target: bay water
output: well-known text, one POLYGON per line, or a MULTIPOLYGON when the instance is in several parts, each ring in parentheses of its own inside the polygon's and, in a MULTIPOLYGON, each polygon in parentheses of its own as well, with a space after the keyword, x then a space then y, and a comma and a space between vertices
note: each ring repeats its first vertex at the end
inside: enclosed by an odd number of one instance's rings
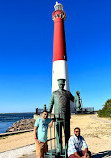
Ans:
POLYGON ((34 113, 7 113, 3 114, 0 114, 0 133, 5 133, 9 126, 12 126, 14 122, 15 123, 17 121, 21 120, 22 119, 26 119, 33 118, 34 113))

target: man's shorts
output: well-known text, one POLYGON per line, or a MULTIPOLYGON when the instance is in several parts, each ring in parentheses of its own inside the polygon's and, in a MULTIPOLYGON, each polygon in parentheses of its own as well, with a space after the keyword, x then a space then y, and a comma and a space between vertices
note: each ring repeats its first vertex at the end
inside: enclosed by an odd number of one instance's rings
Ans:
POLYGON ((47 142, 39 142, 41 143, 37 142, 35 143, 36 145, 36 155, 39 156, 43 156, 45 155, 43 154, 48 152, 47 142))

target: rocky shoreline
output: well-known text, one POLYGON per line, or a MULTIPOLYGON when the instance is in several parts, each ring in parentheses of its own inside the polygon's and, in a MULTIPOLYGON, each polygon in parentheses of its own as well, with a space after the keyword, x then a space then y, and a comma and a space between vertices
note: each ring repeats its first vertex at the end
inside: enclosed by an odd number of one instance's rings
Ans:
POLYGON ((24 130, 33 129, 34 127, 35 120, 33 119, 23 119, 18 121, 14 123, 13 123, 12 127, 10 127, 5 131, 7 132, 11 132, 24 130))

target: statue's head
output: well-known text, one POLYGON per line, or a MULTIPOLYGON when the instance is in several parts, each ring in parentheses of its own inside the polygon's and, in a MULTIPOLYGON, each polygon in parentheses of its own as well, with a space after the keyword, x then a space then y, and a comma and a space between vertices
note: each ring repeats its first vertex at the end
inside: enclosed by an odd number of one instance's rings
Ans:
POLYGON ((67 80, 63 79, 58 79, 57 82, 58 80, 58 85, 60 90, 63 90, 65 85, 65 81, 67 80))
POLYGON ((75 92, 77 93, 75 94, 80 95, 80 92, 78 91, 75 92))

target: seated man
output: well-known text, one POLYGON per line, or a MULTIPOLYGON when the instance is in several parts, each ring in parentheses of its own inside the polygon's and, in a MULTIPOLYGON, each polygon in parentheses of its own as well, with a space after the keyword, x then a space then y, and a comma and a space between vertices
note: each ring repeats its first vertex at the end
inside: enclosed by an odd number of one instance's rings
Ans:
POLYGON ((68 145, 68 157, 71 158, 90 158, 91 156, 91 154, 89 150, 88 152, 88 148, 86 143, 83 137, 81 136, 80 135, 80 128, 76 127, 74 130, 74 135, 73 135, 69 138, 68 145), (84 149, 85 147, 85 149, 86 150, 82 151, 81 147, 82 149, 82 145, 84 149))

